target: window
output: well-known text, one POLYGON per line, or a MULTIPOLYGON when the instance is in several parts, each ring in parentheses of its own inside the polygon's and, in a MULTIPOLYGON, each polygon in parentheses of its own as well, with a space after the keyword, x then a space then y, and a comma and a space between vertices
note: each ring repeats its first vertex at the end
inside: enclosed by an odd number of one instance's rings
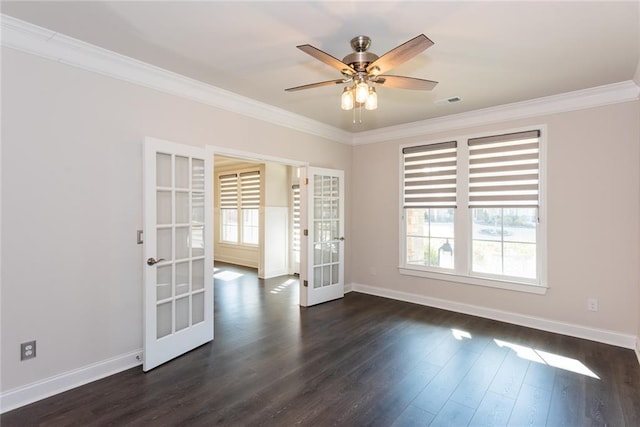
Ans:
POLYGON ((406 222, 406 263, 412 265, 453 269, 454 224, 456 201, 457 143, 453 141, 443 143, 411 147, 403 149, 404 163, 404 206, 406 222))
POLYGON ((219 201, 220 213, 221 241, 228 243, 257 245, 259 241, 259 217, 260 195, 260 172, 255 170, 233 173, 219 174, 219 201))
POLYGON ((402 148, 402 188, 403 200, 402 207, 403 229, 401 271, 406 274, 427 273, 454 275, 450 280, 491 285, 495 281, 531 285, 543 285, 544 239, 541 220, 541 182, 543 178, 540 129, 407 147, 402 148))

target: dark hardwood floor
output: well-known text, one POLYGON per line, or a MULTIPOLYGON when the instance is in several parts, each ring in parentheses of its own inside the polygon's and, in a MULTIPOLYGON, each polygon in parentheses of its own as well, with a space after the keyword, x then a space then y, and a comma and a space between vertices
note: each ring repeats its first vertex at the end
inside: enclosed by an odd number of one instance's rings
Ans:
POLYGON ((215 340, 146 374, 137 367, 2 415, 1 426, 127 425, 188 426, 228 425, 393 426, 431 425, 588 426, 640 426, 640 364, 630 350, 403 302, 355 293, 346 294, 345 298, 310 308, 298 307, 298 283, 295 276, 259 281, 252 270, 219 264, 220 271, 237 272, 241 277, 215 283, 215 340))

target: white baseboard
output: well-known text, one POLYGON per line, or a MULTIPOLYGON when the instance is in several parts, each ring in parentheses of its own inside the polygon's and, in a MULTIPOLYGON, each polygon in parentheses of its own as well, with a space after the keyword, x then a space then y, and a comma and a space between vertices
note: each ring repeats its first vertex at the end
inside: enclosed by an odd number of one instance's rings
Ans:
POLYGON ((635 352, 639 363, 640 365, 640 337, 638 337, 635 349, 635 352))
POLYGON ((436 298, 366 285, 353 283, 353 291, 379 296, 402 301, 448 310, 518 325, 560 334, 581 338, 635 350, 640 355, 639 344, 636 336, 624 334, 612 331, 593 328, 509 312, 436 298))
POLYGON ((227 256, 219 256, 217 253, 214 261, 221 262, 234 265, 247 267, 251 268, 258 269, 257 263, 251 260, 247 260, 246 258, 227 256))
POLYGON ((348 293, 353 291, 353 284, 351 283, 349 283, 344 285, 344 293, 348 293))
POLYGON ((264 277, 261 278, 263 279, 270 279, 275 277, 288 276, 289 274, 287 269, 280 269, 282 270, 277 270, 266 272, 265 271, 264 277))
POLYGON ((70 371, 66 372, 20 387, 5 392, 0 395, 0 413, 4 413, 54 395, 114 374, 142 364, 142 349, 128 353, 124 354, 70 371))

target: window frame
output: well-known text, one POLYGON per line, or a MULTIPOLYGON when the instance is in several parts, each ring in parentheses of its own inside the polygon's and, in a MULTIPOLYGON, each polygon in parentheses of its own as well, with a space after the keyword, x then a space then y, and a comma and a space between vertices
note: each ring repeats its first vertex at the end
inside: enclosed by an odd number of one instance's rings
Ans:
POLYGON ((241 174, 246 173, 257 172, 260 180, 260 204, 263 196, 263 173, 260 167, 249 167, 251 168, 234 169, 230 170, 216 171, 216 195, 219 215, 218 236, 218 243, 224 245, 236 247, 248 247, 255 248, 260 245, 260 206, 253 208, 242 207, 242 196, 241 187, 242 185, 241 174), (237 220, 237 241, 223 240, 224 232, 224 223, 222 219, 222 211, 232 209, 221 207, 221 197, 220 176, 236 175, 236 186, 237 190, 236 197, 237 204, 235 209, 237 220), (250 243, 244 242, 244 211, 249 209, 257 211, 257 224, 255 228, 257 229, 258 243, 250 243))
POLYGON ((399 273, 403 275, 422 277, 458 283, 539 294, 545 294, 548 288, 547 279, 547 185, 547 126, 542 124, 523 127, 458 135, 450 138, 423 140, 399 145, 399 207, 400 213, 399 230, 400 234, 399 273), (472 272, 472 210, 469 206, 469 174, 468 139, 521 132, 535 130, 540 131, 539 142, 539 196, 538 219, 536 230, 536 279, 531 280, 519 277, 472 272), (420 266, 407 263, 407 235, 404 202, 404 167, 403 148, 442 143, 456 140, 458 145, 457 158, 457 186, 456 191, 457 207, 454 212, 454 237, 455 241, 454 268, 450 270, 437 267, 420 266))

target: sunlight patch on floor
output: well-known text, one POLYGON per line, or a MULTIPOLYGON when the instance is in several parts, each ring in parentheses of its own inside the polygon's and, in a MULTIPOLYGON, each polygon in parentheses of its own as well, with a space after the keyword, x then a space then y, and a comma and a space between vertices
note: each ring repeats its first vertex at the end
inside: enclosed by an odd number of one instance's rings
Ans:
POLYGON ((524 359, 572 372, 598 379, 600 379, 597 375, 581 362, 575 359, 535 349, 529 347, 494 339, 494 342, 500 347, 506 347, 515 351, 518 356, 524 359))
POLYGON ((455 329, 451 329, 453 337, 457 340, 467 339, 471 339, 473 337, 472 336, 469 332, 461 330, 455 329))
POLYGON ((217 279, 225 281, 231 281, 243 276, 243 274, 230 271, 221 271, 218 273, 214 274, 214 278, 217 279))
POLYGON ((293 279, 289 279, 284 282, 270 291, 270 293, 275 294, 277 294, 288 287, 296 282, 297 281, 293 279))

